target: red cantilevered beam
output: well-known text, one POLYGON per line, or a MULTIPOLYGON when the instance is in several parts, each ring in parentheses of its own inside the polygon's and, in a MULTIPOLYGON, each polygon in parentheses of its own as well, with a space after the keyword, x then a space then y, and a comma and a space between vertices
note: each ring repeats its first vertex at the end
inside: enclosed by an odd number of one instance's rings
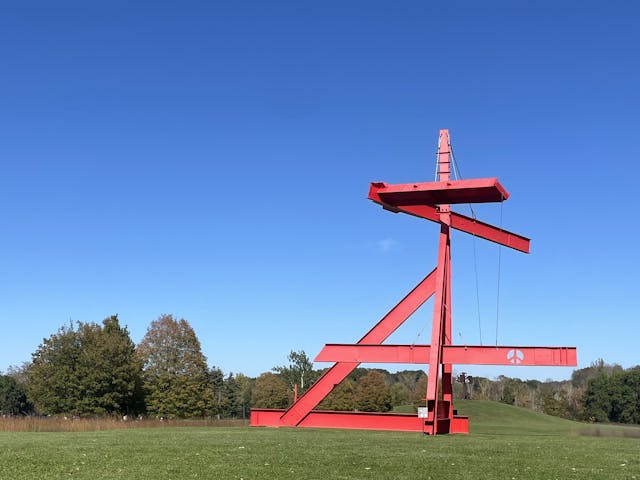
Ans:
MULTIPOLYGON (((530 240, 523 236, 493 226, 489 224, 455 212, 451 212, 451 227, 464 232, 502 245, 525 253, 529 253, 530 245, 530 240)), ((400 212, 408 214, 435 222, 440 222, 439 210, 435 207, 430 205, 407 205, 398 207, 383 202, 378 194, 374 184, 372 184, 368 198, 379 204, 385 209, 396 213, 400 212)))
MULTIPOLYGON (((448 364, 506 365, 529 366, 577 366, 577 361, 576 347, 542 347, 520 346, 482 346, 444 345, 442 349, 442 362, 448 364)), ((418 364, 428 364, 431 350, 430 345, 403 345, 327 344, 314 360, 319 362, 395 363, 418 364)))
POLYGON ((483 178, 479 179, 459 180, 447 180, 443 181, 400 184, 373 183, 371 189, 375 188, 376 192, 384 203, 396 206, 411 205, 427 205, 472 203, 501 202, 507 199, 509 195, 496 178, 483 178))
MULTIPOLYGON (((530 247, 530 239, 520 235, 493 226, 489 224, 452 211, 451 214, 451 227, 464 232, 502 245, 525 253, 529 253, 530 247)), ((404 206, 399 209, 399 211, 430 220, 432 215, 437 215, 436 208, 429 206, 404 206)))

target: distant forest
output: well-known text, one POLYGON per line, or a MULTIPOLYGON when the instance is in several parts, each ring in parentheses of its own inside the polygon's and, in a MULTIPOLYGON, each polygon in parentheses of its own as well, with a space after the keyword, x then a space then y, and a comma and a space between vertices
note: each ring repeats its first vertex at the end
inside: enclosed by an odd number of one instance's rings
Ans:
MULTIPOLYGON (((137 345, 132 341, 127 328, 120 325, 115 314, 99 324, 79 322, 62 327, 40 343, 29 362, 13 367, 0 376, 0 415, 65 415, 85 417, 106 416, 148 416, 158 418, 248 418, 250 408, 286 408, 292 404, 295 390, 301 395, 322 375, 323 370, 316 370, 304 351, 290 351, 287 365, 277 366, 253 379, 243 374, 226 373, 208 365, 195 332, 186 320, 163 314, 150 324, 142 341, 137 345)), ((640 424, 640 366, 626 369, 600 360, 586 368, 575 370, 568 381, 521 380, 504 376, 492 379, 459 374, 454 383, 454 398, 491 400, 527 408, 554 416, 583 421, 640 424)), ((405 370, 391 373, 383 369, 356 368, 317 408, 352 411, 388 411, 409 412, 424 404, 427 376, 423 370, 405 370)))

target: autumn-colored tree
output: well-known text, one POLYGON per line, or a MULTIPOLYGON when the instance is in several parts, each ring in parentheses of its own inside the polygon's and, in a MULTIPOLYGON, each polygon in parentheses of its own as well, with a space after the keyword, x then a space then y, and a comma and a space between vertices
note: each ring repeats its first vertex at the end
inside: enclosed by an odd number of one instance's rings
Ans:
POLYGON ((254 408, 287 408, 291 401, 291 397, 286 383, 278 375, 268 372, 260 375, 255 381, 252 393, 252 404, 254 408))
POLYGON ((176 320, 172 315, 161 315, 158 319, 152 322, 138 348, 138 354, 143 364, 143 376, 147 411, 150 415, 167 418, 203 417, 212 414, 214 395, 205 357, 201 351, 201 345, 193 329, 185 319, 176 320))
POLYGON ((77 329, 72 326, 60 328, 57 333, 44 340, 32 357, 32 362, 28 370, 28 384, 29 394, 38 411, 49 414, 66 413, 80 415, 92 415, 134 413, 140 407, 141 365, 135 353, 135 347, 129 336, 128 328, 120 326, 117 315, 105 319, 102 324, 77 322, 77 329))
POLYGON ((391 392, 385 381, 384 376, 380 371, 372 370, 365 376, 358 380, 355 387, 355 398, 356 408, 361 411, 372 412, 383 412, 391 410, 391 392))
POLYGON ((413 405, 417 408, 426 406, 426 393, 427 389, 428 377, 425 375, 418 380, 412 392, 411 397, 411 401, 413 405))

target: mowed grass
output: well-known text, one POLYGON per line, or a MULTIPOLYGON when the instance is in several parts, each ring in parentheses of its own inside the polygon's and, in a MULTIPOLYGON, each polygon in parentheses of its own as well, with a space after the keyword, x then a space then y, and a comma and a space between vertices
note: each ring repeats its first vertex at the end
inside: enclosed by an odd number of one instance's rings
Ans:
POLYGON ((637 429, 608 427, 607 436, 587 436, 579 434, 585 429, 583 425, 491 402, 458 402, 459 412, 471 414, 471 434, 431 437, 413 433, 366 431, 232 427, 192 427, 150 428, 72 433, 0 432, 0 479, 188 479, 193 478, 216 479, 565 479, 640 479, 640 438, 632 438, 637 429))

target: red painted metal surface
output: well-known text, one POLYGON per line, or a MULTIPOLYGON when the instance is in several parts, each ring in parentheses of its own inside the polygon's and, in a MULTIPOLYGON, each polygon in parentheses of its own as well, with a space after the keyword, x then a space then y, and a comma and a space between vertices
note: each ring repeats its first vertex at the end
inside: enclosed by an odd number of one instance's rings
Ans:
POLYGON ((500 202, 507 199, 509 195, 496 179, 451 180, 451 150, 448 130, 441 130, 438 148, 437 181, 409 184, 371 183, 369 198, 387 210, 404 213, 438 223, 440 228, 437 268, 424 279, 356 344, 348 345, 327 344, 315 361, 336 361, 320 379, 287 410, 252 409, 251 426, 285 426, 422 431, 429 434, 468 433, 468 418, 456 415, 453 406, 452 383, 453 364, 532 365, 575 366, 577 362, 575 347, 471 346, 452 345, 451 278, 451 230, 456 229, 528 254, 530 240, 525 237, 451 211, 450 204, 463 203, 500 202), (428 412, 425 419, 415 415, 404 415, 377 413, 317 411, 312 409, 362 362, 429 364, 427 389, 424 400, 428 412), (387 338, 432 295, 435 295, 430 345, 381 345, 387 338))
MULTIPOLYGON (((530 239, 525 237, 491 225, 455 212, 451 212, 451 227, 464 232, 525 253, 529 253, 530 247, 530 239)), ((386 204, 375 193, 370 192, 368 198, 379 204, 386 210, 396 213, 404 213, 421 218, 436 222, 439 222, 439 213, 436 207, 428 205, 415 205, 398 207, 386 204)))
MULTIPOLYGON (((518 366, 577 366, 577 353, 575 347, 492 346, 446 345, 442 349, 442 362, 450 364, 495 365, 518 366)), ((431 345, 393 345, 389 344, 381 345, 353 344, 327 344, 313 360, 317 362, 339 362, 425 364, 429 362, 431 349, 431 345)))
POLYGON ((397 207, 405 205, 429 205, 489 202, 500 202, 507 199, 509 194, 500 184, 496 178, 478 179, 400 184, 372 183, 370 189, 370 195, 378 196, 383 203, 397 207))
MULTIPOLYGON (((372 412, 353 412, 313 410, 296 426, 310 428, 329 428, 375 430, 422 432, 424 427, 422 420, 417 415, 409 414, 380 413, 372 412)), ((280 419, 286 410, 270 409, 251 409, 250 425, 277 427, 282 426, 280 419)), ((468 417, 455 415, 451 428, 453 430, 445 433, 468 433, 468 417)))
MULTIPOLYGON (((451 366, 443 362, 442 353, 442 346, 451 343, 451 297, 450 239, 451 223, 451 211, 450 206, 440 204, 438 209, 440 228, 435 299, 434 304, 432 324, 431 349, 429 353, 429 362, 426 397, 426 404, 428 411, 428 416, 425 422, 427 433, 434 435, 448 427, 453 418, 451 366)), ((450 179, 451 150, 448 131, 441 129, 438 147, 438 181, 447 183, 450 179)))

